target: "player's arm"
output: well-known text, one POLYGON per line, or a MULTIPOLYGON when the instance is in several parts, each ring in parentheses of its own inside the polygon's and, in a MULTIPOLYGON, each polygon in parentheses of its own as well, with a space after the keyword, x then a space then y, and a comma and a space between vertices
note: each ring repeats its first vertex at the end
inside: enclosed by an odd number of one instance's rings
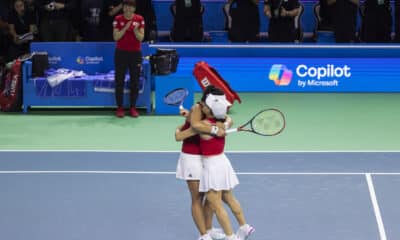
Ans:
MULTIPOLYGON (((213 136, 208 133, 201 133, 199 134, 201 139, 203 139, 207 140, 212 138, 213 136)), ((209 121, 205 120, 202 120, 202 122, 203 124, 211 127, 212 125, 209 121)))
POLYGON ((183 126, 183 125, 179 127, 178 127, 175 132, 175 140, 178 141, 182 141, 187 138, 191 137, 197 134, 197 132, 196 132, 191 128, 186 129, 182 131, 181 129, 183 126))
POLYGON ((192 107, 191 111, 190 118, 189 116, 191 126, 194 130, 200 133, 210 134, 213 135, 220 136, 224 136, 226 135, 225 131, 225 127, 218 127, 217 125, 213 125, 207 124, 206 123, 202 121, 202 113, 201 106, 200 104, 196 104, 192 107))

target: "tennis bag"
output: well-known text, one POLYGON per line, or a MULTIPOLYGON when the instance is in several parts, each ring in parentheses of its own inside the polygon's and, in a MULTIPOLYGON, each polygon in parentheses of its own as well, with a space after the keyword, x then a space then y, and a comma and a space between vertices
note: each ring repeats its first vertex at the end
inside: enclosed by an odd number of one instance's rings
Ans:
POLYGON ((228 82, 224 80, 216 70, 211 66, 207 63, 203 61, 199 61, 201 62, 196 63, 194 68, 193 70, 193 74, 201 88, 204 90, 208 85, 213 85, 219 88, 224 91, 225 94, 228 101, 232 104, 233 104, 234 100, 237 100, 241 104, 241 100, 238 94, 230 87, 228 82))
POLYGON ((21 84, 22 74, 22 62, 17 59, 13 64, 6 75, 0 87, 0 110, 4 112, 21 111, 22 103, 22 88, 21 84))
POLYGON ((165 75, 176 72, 177 70, 177 66, 179 62, 179 57, 177 53, 176 49, 157 49, 156 53, 150 56, 151 73, 154 75, 165 75))

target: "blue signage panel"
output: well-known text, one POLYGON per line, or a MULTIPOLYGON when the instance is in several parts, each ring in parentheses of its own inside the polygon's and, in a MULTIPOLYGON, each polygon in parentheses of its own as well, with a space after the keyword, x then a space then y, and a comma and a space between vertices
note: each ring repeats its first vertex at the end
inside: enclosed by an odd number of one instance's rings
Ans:
MULTIPOLYGON (((202 60, 206 61, 217 70, 220 74, 230 85, 235 91, 250 92, 400 92, 400 58, 208 58, 202 60)), ((181 58, 182 70, 187 66, 193 66, 200 59, 196 58, 181 58)), ((196 91, 201 89, 196 87, 196 91)))
POLYGON ((270 87, 279 91, 298 91, 339 92, 395 92, 400 91, 400 83, 399 79, 400 73, 400 58, 335 58, 320 58, 310 59, 301 58, 299 59, 273 59, 273 62, 268 62, 268 79, 270 87))
MULTIPOLYGON (((68 68, 74 70, 84 70, 86 74, 105 73, 114 69, 114 60, 115 42, 35 42, 31 44, 31 52, 48 52, 49 66, 51 68, 68 68)), ((148 49, 147 44, 142 44, 142 50, 143 56, 147 55, 148 49)))

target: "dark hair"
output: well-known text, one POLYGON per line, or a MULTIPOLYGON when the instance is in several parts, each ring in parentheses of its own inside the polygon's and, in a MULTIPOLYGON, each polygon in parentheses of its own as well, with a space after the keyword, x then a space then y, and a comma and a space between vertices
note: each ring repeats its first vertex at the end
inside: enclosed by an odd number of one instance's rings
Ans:
POLYGON ((122 5, 127 5, 136 7, 136 0, 123 0, 122 5))
POLYGON ((204 89, 203 94, 201 100, 203 102, 205 102, 206 99, 209 94, 218 95, 223 95, 225 94, 221 89, 216 87, 213 85, 209 85, 204 89))

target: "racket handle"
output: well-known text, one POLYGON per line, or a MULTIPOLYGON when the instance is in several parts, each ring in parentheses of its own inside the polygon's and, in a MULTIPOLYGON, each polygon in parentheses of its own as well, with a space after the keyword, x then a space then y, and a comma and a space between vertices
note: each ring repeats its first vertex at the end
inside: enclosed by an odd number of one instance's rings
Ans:
POLYGON ((239 131, 238 130, 238 128, 232 128, 225 130, 226 135, 227 134, 235 132, 239 131))
POLYGON ((184 109, 183 105, 179 105, 179 109, 182 110, 184 109))

